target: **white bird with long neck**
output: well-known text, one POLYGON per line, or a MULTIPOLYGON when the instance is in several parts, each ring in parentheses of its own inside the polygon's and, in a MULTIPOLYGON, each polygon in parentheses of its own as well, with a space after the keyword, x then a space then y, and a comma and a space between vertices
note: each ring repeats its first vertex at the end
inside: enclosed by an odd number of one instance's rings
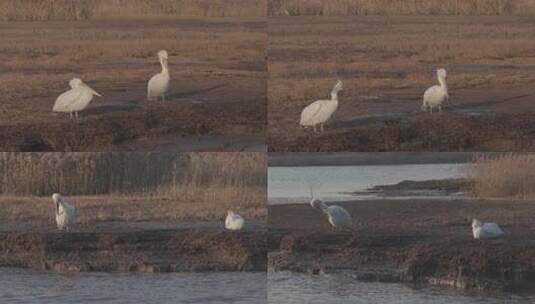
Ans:
POLYGON ((70 90, 65 92, 58 96, 53 107, 53 112, 65 112, 70 114, 71 119, 74 111, 76 119, 78 116, 78 112, 83 110, 87 107, 94 96, 102 96, 86 84, 79 78, 75 78, 69 81, 70 90))
POLYGON ((76 221, 76 208, 65 201, 62 195, 58 193, 54 193, 52 196, 56 208, 55 213, 56 219, 56 223, 59 230, 70 230, 76 221))
POLYGON ((498 224, 494 223, 482 223, 478 220, 473 218, 472 223, 472 230, 474 239, 481 239, 496 238, 500 237, 504 235, 504 231, 500 228, 498 224))
POLYGON ((338 92, 343 89, 343 85, 341 81, 338 81, 334 87, 331 92, 331 99, 322 100, 318 100, 309 105, 302 110, 300 121, 300 125, 306 128, 312 126, 315 133, 316 131, 316 126, 320 125, 322 133, 324 130, 324 125, 330 118, 336 110, 338 106, 338 92))
POLYGON ((328 206, 319 199, 311 199, 310 205, 314 208, 320 210, 327 215, 329 223, 333 226, 335 230, 351 230, 352 222, 349 212, 342 207, 335 205, 328 206))
POLYGON ((244 220, 241 216, 237 214, 232 211, 228 211, 228 213, 225 222, 225 228, 229 230, 234 230, 232 231, 240 230, 243 228, 244 224, 244 220))
POLYGON ((151 78, 148 83, 148 91, 147 96, 148 100, 157 100, 160 96, 163 102, 165 100, 165 95, 169 87, 170 78, 168 66, 168 54, 166 50, 162 50, 158 52, 158 57, 161 65, 162 71, 151 78))
POLYGON ((428 108, 431 114, 434 108, 438 108, 439 112, 443 111, 442 110, 442 106, 443 102, 448 100, 449 96, 446 81, 447 73, 445 69, 437 69, 437 76, 439 85, 435 85, 427 89, 424 94, 423 98, 422 111, 427 111, 428 108))

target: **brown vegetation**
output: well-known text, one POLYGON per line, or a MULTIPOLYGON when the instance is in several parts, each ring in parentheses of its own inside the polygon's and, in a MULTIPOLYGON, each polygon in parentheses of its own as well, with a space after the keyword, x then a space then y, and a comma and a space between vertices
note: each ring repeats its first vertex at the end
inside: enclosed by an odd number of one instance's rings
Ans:
POLYGON ((3 0, 0 4, 0 21, 38 21, 61 20, 84 20, 97 18, 118 17, 163 16, 165 15, 176 16, 219 17, 241 17, 266 16, 266 0, 260 0, 135 0, 3 0))
POLYGON ((313 273, 335 273, 341 270, 360 280, 415 283, 428 283, 466 289, 510 291, 523 288, 533 291, 533 280, 535 273, 535 247, 532 220, 535 213, 535 204, 531 201, 514 202, 506 200, 420 199, 397 200, 375 200, 352 202, 336 202, 349 212, 354 220, 351 233, 335 233, 324 215, 306 204, 286 205, 270 205, 268 224, 271 232, 269 246, 269 268, 282 271, 289 270, 313 273), (499 223, 506 232, 506 236, 496 240, 474 240, 470 226, 472 218, 499 223))
POLYGON ((481 155, 476 157, 469 169, 468 176, 473 179, 473 190, 474 194, 480 197, 489 197, 512 198, 531 199, 535 199, 535 155, 528 154, 526 155, 504 154, 500 156, 489 156, 481 155))
POLYGON ((530 148, 532 141, 529 136, 533 118, 526 117, 533 112, 531 84, 535 79, 531 66, 534 62, 534 51, 533 19, 520 17, 431 17, 421 16, 383 17, 370 16, 358 18, 313 17, 273 18, 269 23, 268 140, 270 151, 430 151, 489 150, 498 151, 530 148), (315 135, 309 130, 303 130, 298 123, 302 109, 316 99, 326 98, 338 78, 344 82, 344 89, 339 93, 339 109, 325 126, 325 134, 315 135), (447 115, 425 115, 420 109, 422 95, 426 88, 437 83, 435 71, 439 66, 448 69, 448 87, 451 95, 446 108, 447 115), (454 136, 466 129, 477 130, 478 136, 462 135, 463 142, 454 136), (497 121, 500 127, 489 132, 489 121, 497 121))
POLYGON ((523 2, 518 0, 272 0, 268 2, 268 14, 272 16, 275 15, 288 15, 292 16, 307 15, 500 15, 518 13, 522 13, 521 9, 523 2))
POLYGON ((266 41, 265 24, 260 18, 228 19, 162 18, 71 22, 3 22, 0 27, 0 77, 2 102, 0 106, 1 134, 0 147, 5 151, 95 151, 112 150, 111 146, 143 137, 159 138, 167 135, 189 137, 204 135, 262 137, 265 126, 265 51, 266 41), (51 109, 57 96, 68 88, 67 82, 74 77, 79 77, 104 96, 94 99, 79 121, 71 121, 61 113, 53 113, 51 109), (166 103, 146 103, 146 81, 160 70, 155 53, 160 49, 167 49, 170 57, 171 86, 166 103))
POLYGON ((232 209, 241 213, 248 218, 264 218, 266 214, 264 206, 266 194, 266 172, 267 161, 262 153, 192 153, 186 154, 156 153, 0 153, 1 191, 0 206, 3 211, 0 217, 0 221, 11 223, 15 221, 39 226, 52 224, 54 213, 49 196, 56 191, 67 195, 67 200, 79 209, 79 223, 118 221, 197 219, 221 219, 226 215, 226 210, 232 209), (86 196, 90 194, 99 194, 96 196, 86 196))

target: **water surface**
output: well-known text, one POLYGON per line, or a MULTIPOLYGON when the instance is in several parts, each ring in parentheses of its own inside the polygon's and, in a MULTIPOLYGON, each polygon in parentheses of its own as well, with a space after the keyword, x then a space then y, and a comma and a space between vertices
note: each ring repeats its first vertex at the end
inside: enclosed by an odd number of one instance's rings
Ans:
POLYGON ((516 304, 535 303, 535 296, 520 296, 508 294, 497 294, 469 293, 453 289, 428 287, 422 288, 412 287, 404 284, 369 282, 360 282, 344 274, 332 274, 315 276, 288 272, 269 272, 268 277, 268 303, 279 304, 295 304, 299 303, 316 304, 341 304, 345 303, 360 304, 395 304, 454 304, 516 304))
POLYGON ((63 274, 7 268, 0 268, 0 303, 23 303, 27 304, 58 303, 110 303, 114 304, 123 303, 205 303, 209 304, 230 303, 266 303, 266 274, 261 272, 257 273, 237 272, 179 273, 166 273, 162 274, 144 273, 85 273, 63 274))
POLYGON ((367 199, 373 198, 373 195, 351 195, 350 192, 363 191, 376 185, 396 184, 404 180, 422 181, 436 179, 458 178, 463 177, 466 171, 466 164, 414 164, 406 165, 340 166, 281 167, 268 167, 268 195, 270 200, 277 199, 304 199, 308 202, 311 186, 315 196, 328 200, 367 199))

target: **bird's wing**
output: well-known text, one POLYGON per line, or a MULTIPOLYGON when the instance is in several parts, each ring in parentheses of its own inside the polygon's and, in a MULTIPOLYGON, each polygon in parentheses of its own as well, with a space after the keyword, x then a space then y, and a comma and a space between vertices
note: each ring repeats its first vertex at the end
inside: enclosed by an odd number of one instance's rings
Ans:
POLYGON ((328 208, 331 215, 344 222, 352 220, 351 219, 351 217, 349 213, 343 208, 339 206, 333 205, 328 208))
POLYGON ((57 98, 53 107, 53 111, 64 111, 69 110, 69 106, 71 105, 81 97, 82 93, 82 91, 77 89, 72 89, 63 93, 57 98))
POLYGON ((504 234, 503 230, 495 223, 485 223, 482 228, 485 233, 492 236, 498 236, 504 234))
POLYGON ((319 100, 312 103, 303 109, 301 116, 301 123, 306 122, 313 118, 315 116, 321 111, 323 104, 323 100, 319 100))

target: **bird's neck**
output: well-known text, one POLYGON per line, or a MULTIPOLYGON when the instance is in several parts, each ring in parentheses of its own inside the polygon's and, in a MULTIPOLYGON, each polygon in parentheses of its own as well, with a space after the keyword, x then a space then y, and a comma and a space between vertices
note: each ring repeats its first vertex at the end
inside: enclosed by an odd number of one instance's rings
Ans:
POLYGON ((169 75, 168 64, 163 62, 164 61, 159 62, 161 63, 162 70, 162 74, 169 75))
POLYGON ((446 80, 444 78, 440 77, 439 76, 438 80, 440 84, 441 88, 443 88, 447 93, 448 88, 447 87, 446 80))
POLYGON ((338 101, 338 92, 334 91, 332 92, 331 93, 331 101, 339 102, 338 101))

